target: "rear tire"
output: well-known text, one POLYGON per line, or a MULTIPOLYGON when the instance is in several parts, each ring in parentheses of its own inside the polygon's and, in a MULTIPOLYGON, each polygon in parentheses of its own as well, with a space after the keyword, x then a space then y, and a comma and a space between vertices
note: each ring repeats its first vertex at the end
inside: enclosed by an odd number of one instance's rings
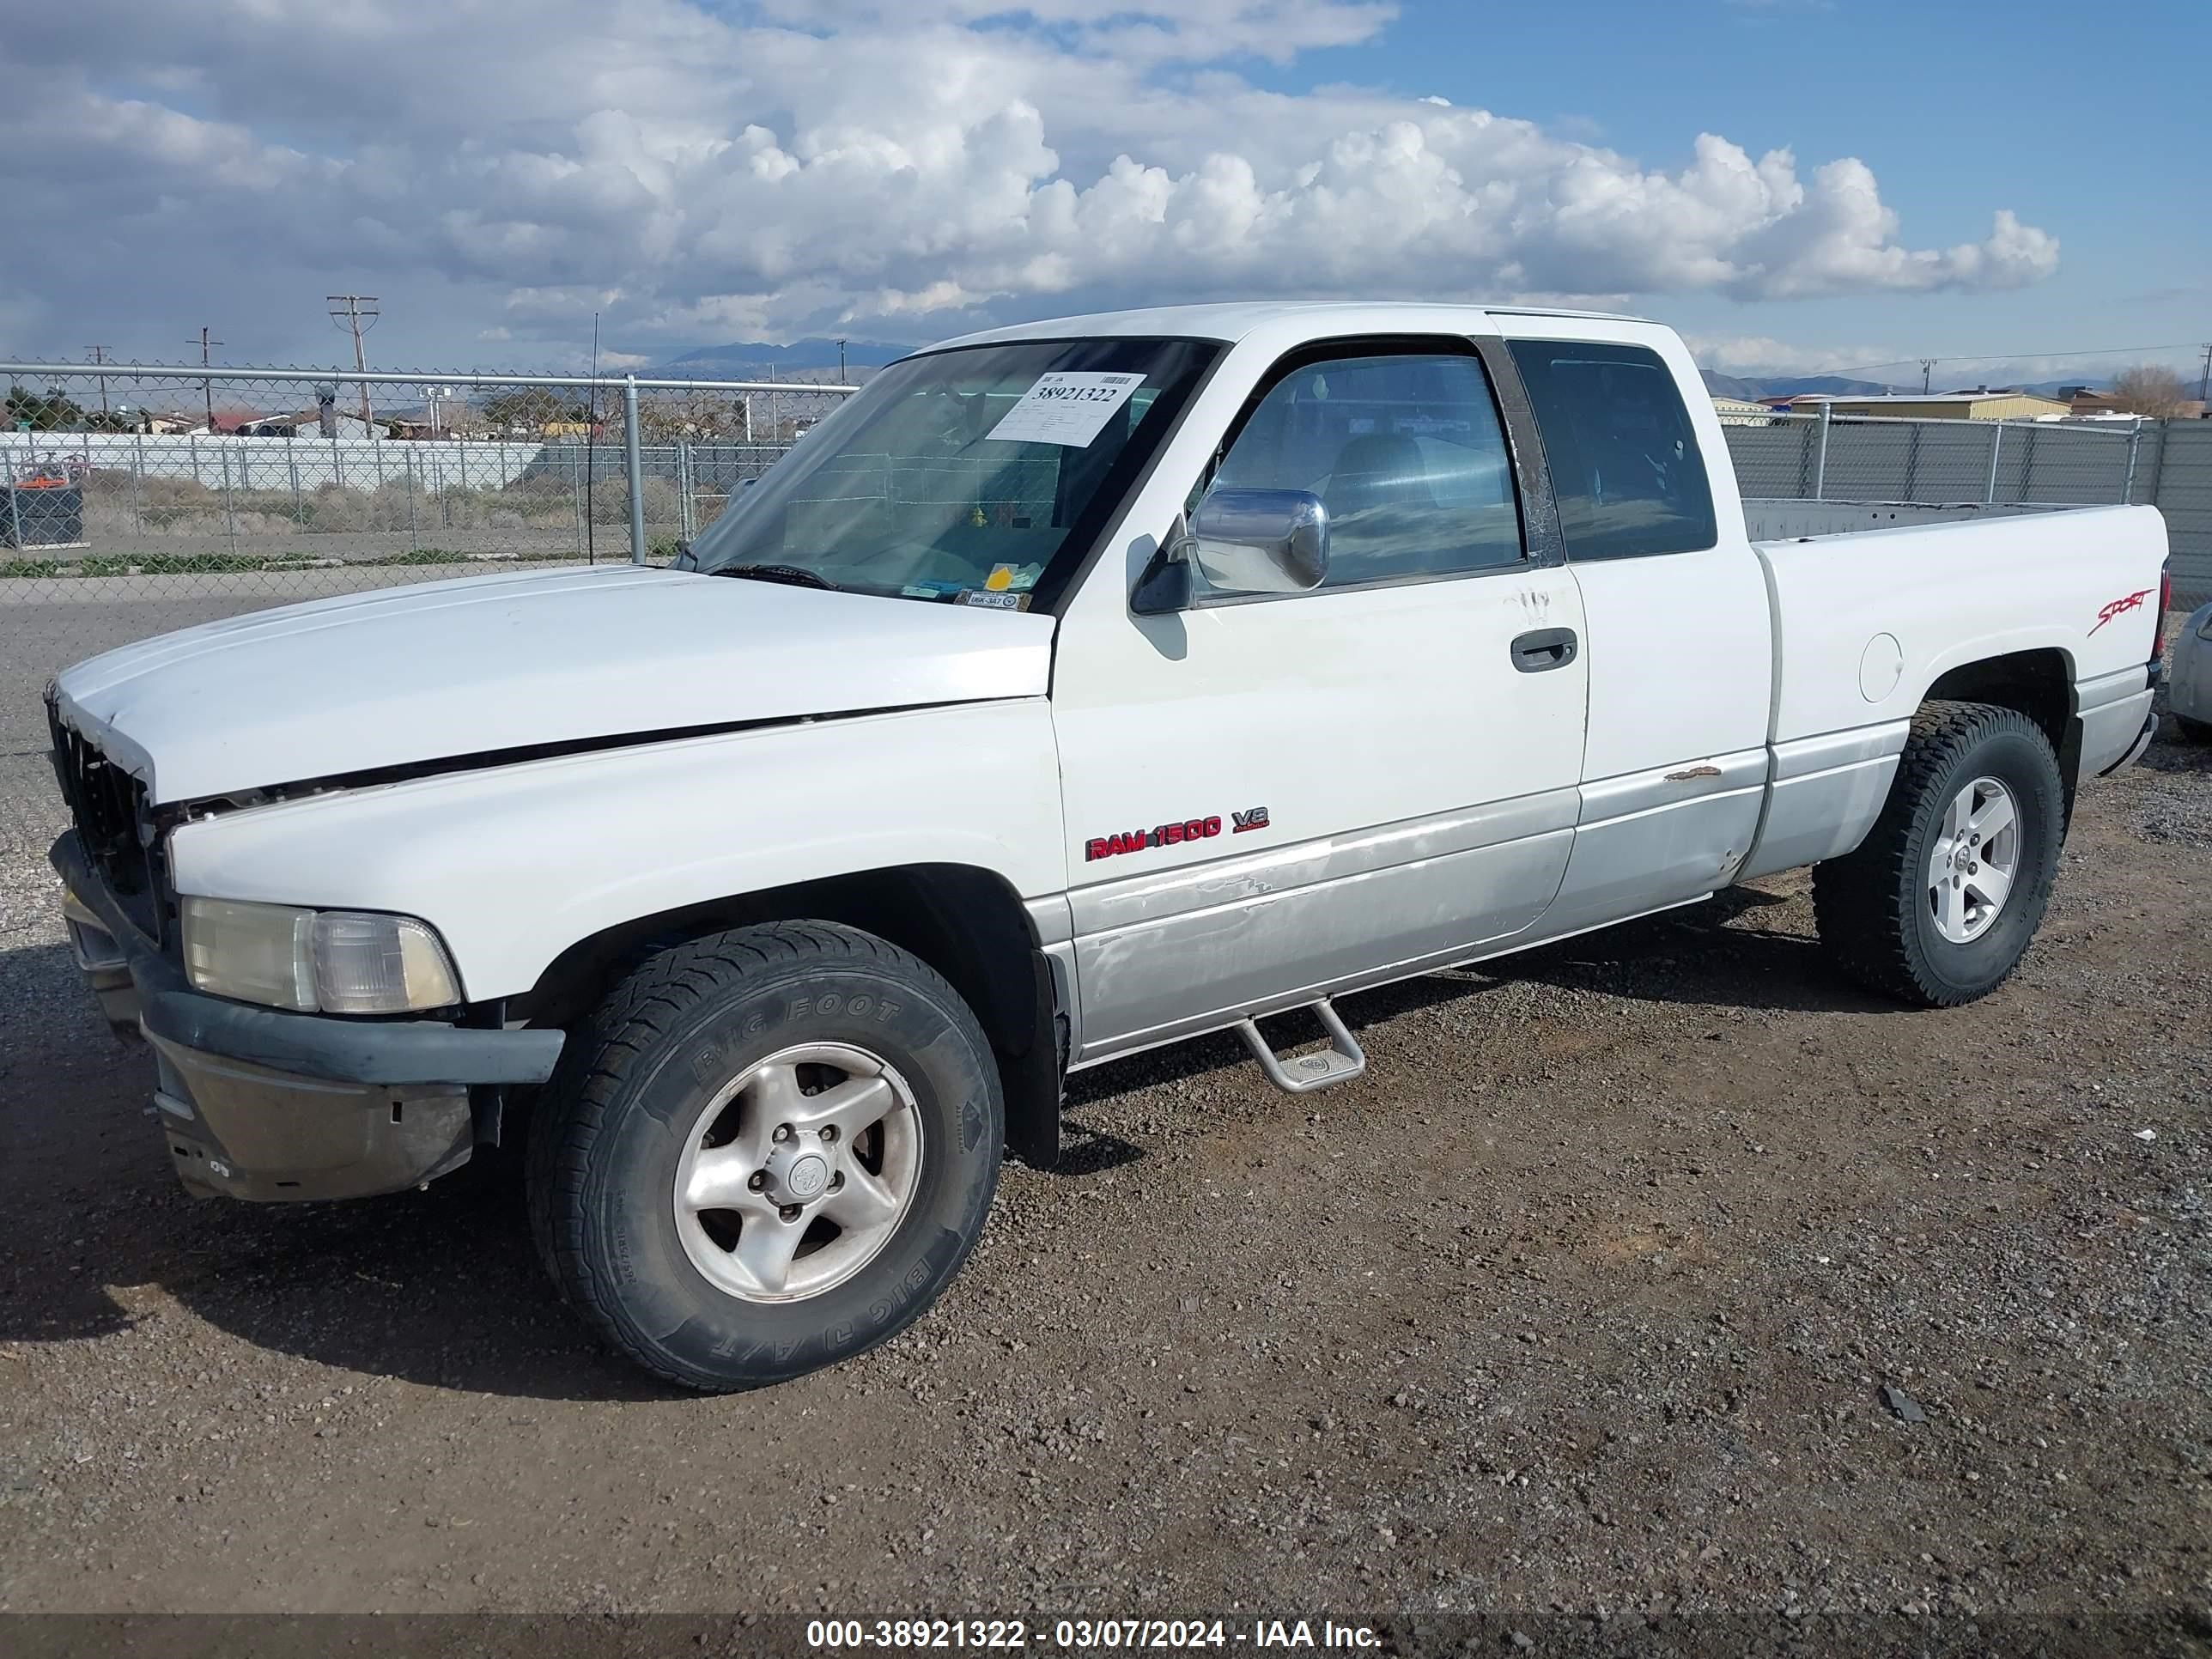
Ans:
POLYGON ((964 1261, 981 1228, 995 1188, 1005 1130, 1000 1085, 991 1049, 973 1014, 948 983, 920 960, 864 932, 816 921, 740 928, 660 951, 624 979, 570 1041, 531 1127, 528 1180, 532 1231, 562 1293, 602 1339, 649 1371, 687 1388, 720 1393, 783 1381, 859 1353, 898 1333, 930 1307, 964 1261))
POLYGON ((1869 988, 1917 1007, 1956 1006, 1989 994, 2014 969, 2040 924, 2055 876, 2066 821, 2063 778, 2049 740, 2041 729, 2016 710, 1986 704, 1931 701, 1917 713, 1888 799, 1864 842, 1849 855, 1816 866, 1813 877, 1815 915, 1821 941, 1839 967, 1869 988))

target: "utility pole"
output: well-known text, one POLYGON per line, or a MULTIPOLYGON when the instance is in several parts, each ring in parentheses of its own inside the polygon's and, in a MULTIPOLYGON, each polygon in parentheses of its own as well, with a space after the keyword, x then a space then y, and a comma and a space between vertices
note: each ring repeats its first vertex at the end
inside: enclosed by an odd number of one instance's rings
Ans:
POLYGON ((1939 363, 1941 360, 1936 359, 1919 359, 1919 363, 1923 369, 1923 395, 1929 393, 1932 368, 1939 363))
POLYGON ((2204 349, 2204 367, 2200 377, 2198 401, 2204 404, 2212 399, 2212 343, 2208 343, 2204 349))
POLYGON ((836 342, 839 352, 840 386, 848 384, 846 346, 847 341, 842 338, 836 342))
MULTIPOLYGON (((211 339, 210 328, 204 325, 198 335, 198 342, 200 347, 204 370, 210 366, 211 348, 223 344, 222 341, 211 339)), ((207 425, 211 434, 214 430, 210 380, 204 378, 203 386, 207 425)))
MULTIPOLYGON (((106 426, 109 414, 104 374, 97 377, 100 404, 101 422, 103 428, 106 426)), ((104 363, 106 360, 104 346, 96 344, 88 348, 92 361, 96 366, 104 363)))
MULTIPOLYGON (((378 295, 345 294, 325 295, 331 319, 352 334, 357 372, 365 374, 366 366, 362 335, 379 319, 378 295)), ((369 394, 365 379, 358 382, 360 395, 360 413, 365 429, 372 426, 369 394)))

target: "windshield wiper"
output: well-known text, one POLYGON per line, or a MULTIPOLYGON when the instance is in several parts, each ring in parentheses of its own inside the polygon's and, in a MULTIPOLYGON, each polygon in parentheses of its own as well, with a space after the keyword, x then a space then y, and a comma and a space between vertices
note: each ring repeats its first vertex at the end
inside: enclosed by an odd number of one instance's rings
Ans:
POLYGON ((794 565, 770 562, 749 562, 720 567, 708 573, 712 575, 745 578, 842 592, 839 585, 812 570, 794 565))

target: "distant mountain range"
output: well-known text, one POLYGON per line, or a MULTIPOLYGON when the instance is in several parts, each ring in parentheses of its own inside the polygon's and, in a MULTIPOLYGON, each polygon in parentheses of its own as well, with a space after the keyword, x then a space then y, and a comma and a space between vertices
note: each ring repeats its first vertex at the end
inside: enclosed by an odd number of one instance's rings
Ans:
MULTIPOLYGON (((806 339, 784 346, 762 342, 740 342, 699 348, 685 352, 645 373, 654 378, 766 379, 772 369, 775 378, 811 382, 834 381, 840 361, 838 343, 833 339, 806 339)), ((844 363, 853 371, 881 367, 913 350, 913 347, 849 339, 845 345, 844 363)))
MULTIPOLYGON (((776 379, 802 383, 834 381, 839 364, 839 346, 835 339, 810 338, 783 345, 754 340, 690 349, 643 373, 653 378, 776 379)), ((1916 392, 1919 388, 1836 376, 1735 376, 1708 369, 1700 372, 1711 394, 1750 400, 1808 394, 1861 397, 1916 392)), ((872 341, 848 340, 843 358, 851 379, 863 380, 868 373, 911 352, 911 346, 872 341)), ((2021 389, 2048 394, 2073 385, 2105 386, 2103 380, 2077 379, 2035 382, 2021 389)), ((1960 383, 1948 379, 1934 388, 1939 392, 1956 389, 1960 383)))
POLYGON ((1745 378, 1723 374, 1711 370, 1701 370, 1709 392, 1713 395, 1750 400, 1814 393, 1860 397, 1881 395, 1905 390, 1890 385, 1832 376, 1745 378))
POLYGON ((2076 377, 2072 379, 2047 380, 2022 384, 2021 391, 2054 396, 2063 390, 2080 386, 2099 391, 2111 391, 2112 383, 2109 378, 2091 377, 2087 378, 2076 377))
MULTIPOLYGON (((1833 376, 1746 378, 1732 376, 1709 370, 1700 370, 1710 394, 1750 400, 1811 394, 1825 394, 1844 397, 1866 397, 1894 394, 1911 395, 1920 391, 1917 386, 1888 385, 1833 376)), ((2018 390, 2052 396, 2063 388, 2081 386, 2105 390, 2110 382, 2092 376, 2018 385, 2018 390)), ((1948 380, 1936 383, 1931 389, 1937 393, 1961 389, 1961 385, 1980 383, 1948 380)))

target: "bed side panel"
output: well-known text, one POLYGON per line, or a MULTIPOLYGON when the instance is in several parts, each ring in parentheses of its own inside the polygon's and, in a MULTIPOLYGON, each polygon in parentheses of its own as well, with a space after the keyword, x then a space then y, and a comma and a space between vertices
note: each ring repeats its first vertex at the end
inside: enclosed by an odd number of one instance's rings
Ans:
POLYGON ((1935 680, 1951 668, 2026 650, 2057 649, 2076 685, 2142 665, 2154 654, 2157 589, 2167 546, 2162 519, 2153 507, 2101 507, 1755 544, 1769 569, 1777 613, 1779 667, 1771 738, 1777 744, 1909 718, 1935 680))

